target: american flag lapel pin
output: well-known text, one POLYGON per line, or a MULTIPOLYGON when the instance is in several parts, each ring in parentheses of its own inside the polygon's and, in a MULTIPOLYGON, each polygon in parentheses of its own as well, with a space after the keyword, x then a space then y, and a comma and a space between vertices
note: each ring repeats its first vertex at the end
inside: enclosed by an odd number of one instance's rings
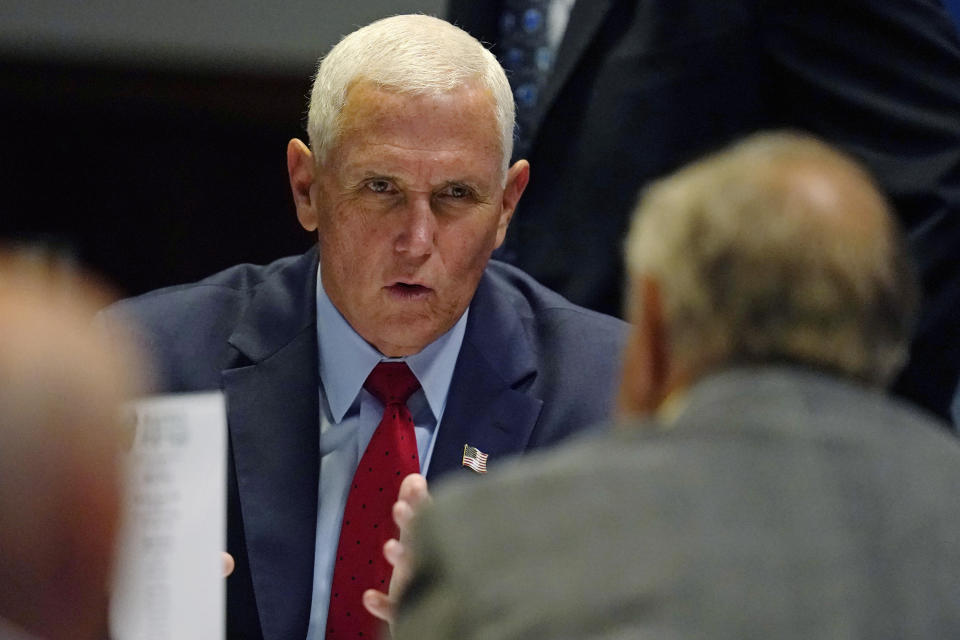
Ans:
POLYGON ((488 454, 482 452, 469 444, 465 444, 463 452, 462 466, 469 468, 480 474, 485 474, 487 470, 486 466, 488 454))

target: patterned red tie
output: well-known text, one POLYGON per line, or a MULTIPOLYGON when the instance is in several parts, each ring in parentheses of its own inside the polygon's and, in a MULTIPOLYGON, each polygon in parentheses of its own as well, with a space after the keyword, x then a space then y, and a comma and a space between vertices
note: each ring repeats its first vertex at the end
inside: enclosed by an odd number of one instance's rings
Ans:
POLYGON ((405 402, 421 385, 404 362, 381 362, 374 368, 363 386, 385 405, 383 416, 366 449, 356 470, 346 503, 334 571, 325 638, 375 638, 380 622, 366 611, 362 603, 362 593, 371 587, 387 592, 392 569, 383 557, 382 548, 387 539, 399 535, 391 514, 403 477, 420 470, 414 423, 405 402))

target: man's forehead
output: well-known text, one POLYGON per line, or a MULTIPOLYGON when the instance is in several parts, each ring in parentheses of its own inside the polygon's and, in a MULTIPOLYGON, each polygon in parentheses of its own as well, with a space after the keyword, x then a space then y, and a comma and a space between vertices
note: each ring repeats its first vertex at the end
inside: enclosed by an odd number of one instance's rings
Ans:
MULTIPOLYGON (((350 82, 345 93, 343 111, 345 111, 350 103, 360 103, 367 102, 368 98, 391 99, 402 101, 414 101, 425 98, 441 96, 454 96, 462 103, 468 96, 475 96, 479 99, 488 103, 491 108, 495 108, 496 103, 493 92, 478 78, 470 79, 445 89, 428 87, 422 89, 394 86, 360 77, 350 82)), ((375 99, 371 106, 378 105, 375 99)))
POLYGON ((454 134, 467 125, 473 126, 490 138, 490 142, 499 145, 499 129, 496 116, 496 104, 491 91, 477 82, 466 83, 448 91, 428 91, 420 92, 402 91, 377 85, 366 80, 350 84, 339 119, 342 135, 363 128, 394 125, 406 119, 430 127, 429 131, 435 131, 437 127, 456 125, 449 133, 454 134))
POLYGON ((454 172, 446 180, 463 180, 469 174, 479 181, 489 171, 500 172, 500 138, 492 102, 488 100, 489 92, 482 88, 466 87, 439 94, 416 94, 402 93, 364 83, 351 88, 341 116, 341 134, 332 154, 340 170, 351 174, 364 173, 388 175, 413 172, 440 173, 454 172))

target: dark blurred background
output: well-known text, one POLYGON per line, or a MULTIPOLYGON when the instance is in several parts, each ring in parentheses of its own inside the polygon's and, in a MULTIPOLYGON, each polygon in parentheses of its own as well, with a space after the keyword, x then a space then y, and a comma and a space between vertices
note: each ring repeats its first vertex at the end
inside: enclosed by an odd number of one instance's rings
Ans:
MULTIPOLYGON (((343 35, 379 17, 411 11, 443 15, 444 0, 362 0, 358 2, 289 0, 270 4, 255 0, 170 0, 161 3, 114 0, 8 0, 0 4, 0 239, 36 247, 39 254, 79 261, 115 282, 122 294, 134 294, 165 285, 193 280, 240 261, 264 262, 306 248, 312 239, 296 222, 286 180, 285 145, 290 137, 303 136, 306 95, 315 60, 343 35)), ((960 0, 944 0, 949 9, 960 15, 960 0)))
POLYGON ((193 280, 240 261, 263 262, 307 248, 313 239, 297 224, 286 179, 285 148, 290 137, 303 137, 306 96, 316 59, 343 35, 381 16, 411 12, 442 14, 443 0, 381 0, 346 3, 332 0, 265 3, 255 0, 173 0, 161 3, 108 0, 17 0, 0 5, 0 242, 32 245, 39 255, 78 261, 107 277, 126 295, 193 280))

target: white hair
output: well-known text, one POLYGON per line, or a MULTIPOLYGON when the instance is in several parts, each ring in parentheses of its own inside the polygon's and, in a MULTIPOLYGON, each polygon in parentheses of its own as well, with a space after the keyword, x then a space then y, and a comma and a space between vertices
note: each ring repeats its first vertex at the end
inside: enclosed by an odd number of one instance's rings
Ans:
POLYGON ((461 29, 441 19, 424 15, 399 15, 376 21, 345 36, 319 63, 312 86, 307 128, 311 146, 319 164, 324 162, 341 134, 341 114, 349 88, 360 81, 372 82, 379 88, 399 93, 420 94, 444 94, 473 82, 489 90, 500 135, 504 177, 512 153, 515 110, 511 91, 504 70, 494 56, 477 40, 461 29))

